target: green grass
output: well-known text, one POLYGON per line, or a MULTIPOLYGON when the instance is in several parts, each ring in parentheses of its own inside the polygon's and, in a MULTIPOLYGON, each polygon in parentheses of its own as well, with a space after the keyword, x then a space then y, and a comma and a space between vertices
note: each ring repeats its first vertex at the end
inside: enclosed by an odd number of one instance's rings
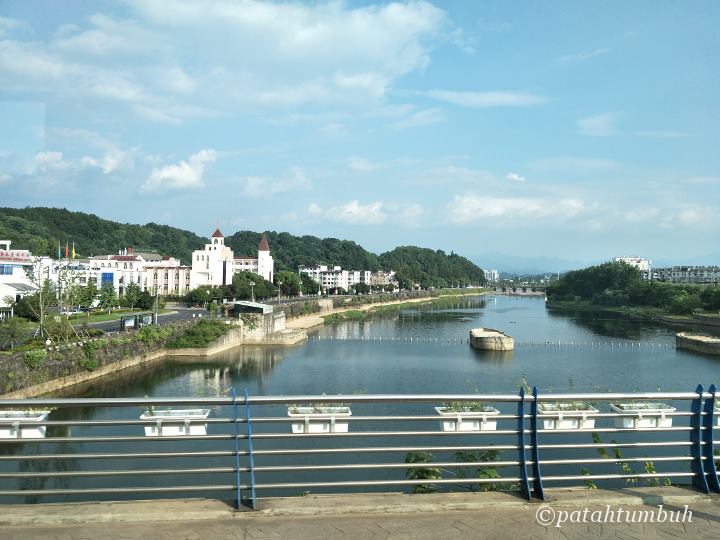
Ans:
POLYGON ((324 324, 331 324, 348 321, 360 321, 364 320, 368 317, 368 313, 358 310, 350 310, 323 316, 324 324))

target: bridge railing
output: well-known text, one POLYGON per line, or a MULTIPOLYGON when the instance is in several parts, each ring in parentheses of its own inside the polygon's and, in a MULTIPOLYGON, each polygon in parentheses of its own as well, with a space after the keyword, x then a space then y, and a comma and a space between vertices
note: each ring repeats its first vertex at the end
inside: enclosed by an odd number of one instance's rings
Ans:
POLYGON ((372 491, 402 488, 413 492, 506 489, 520 491, 526 498, 544 498, 545 485, 595 487, 599 481, 609 485, 687 483, 704 492, 720 492, 714 451, 717 444, 713 436, 720 428, 715 386, 706 391, 699 385, 693 392, 542 394, 521 389, 518 394, 476 394, 237 396, 184 398, 107 398, 0 400, 0 496, 4 502, 49 502, 69 500, 125 499, 189 495, 229 499, 255 507, 257 496, 297 495, 309 492, 372 491), (25 416, 3 419, 3 412, 25 410, 25 416))

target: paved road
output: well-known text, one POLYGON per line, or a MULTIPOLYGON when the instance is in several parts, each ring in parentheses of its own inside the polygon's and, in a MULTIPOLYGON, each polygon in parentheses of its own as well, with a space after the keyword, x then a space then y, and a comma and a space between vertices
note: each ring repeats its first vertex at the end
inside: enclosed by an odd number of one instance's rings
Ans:
MULTIPOLYGON (((175 321, 179 321, 192 319, 193 315, 196 317, 201 314, 204 318, 208 316, 208 312, 206 309, 198 308, 172 308, 172 313, 160 314, 158 317, 160 325, 175 321)), ((120 320, 115 320, 98 323, 91 323, 89 326, 100 329, 105 332, 117 332, 120 325, 120 320)))

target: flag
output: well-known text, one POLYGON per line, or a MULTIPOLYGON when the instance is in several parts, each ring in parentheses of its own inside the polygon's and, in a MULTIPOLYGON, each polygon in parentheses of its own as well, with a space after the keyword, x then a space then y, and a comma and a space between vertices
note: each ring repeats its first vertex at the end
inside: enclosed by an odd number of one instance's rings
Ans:
POLYGON ((68 258, 69 256, 69 244, 66 240, 65 253, 65 258, 68 258))
POLYGON ((57 259, 60 260, 61 258, 61 243, 62 242, 58 241, 57 255, 57 259))
POLYGON ((75 246, 75 242, 73 242, 72 247, 72 258, 74 259, 76 256, 75 246))

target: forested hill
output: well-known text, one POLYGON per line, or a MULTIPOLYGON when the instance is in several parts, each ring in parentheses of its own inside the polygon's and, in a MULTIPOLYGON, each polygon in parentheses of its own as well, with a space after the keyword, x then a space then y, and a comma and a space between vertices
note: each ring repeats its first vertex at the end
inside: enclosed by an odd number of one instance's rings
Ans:
POLYGON ((123 248, 131 247, 136 251, 148 251, 178 258, 185 264, 189 264, 192 251, 201 247, 207 240, 191 232, 168 226, 150 223, 144 225, 124 224, 100 218, 96 215, 79 212, 72 212, 65 209, 37 207, 20 208, 0 208, 0 239, 10 239, 16 249, 28 249, 37 255, 56 255, 59 241, 64 252, 66 242, 75 242, 77 253, 81 256, 116 253, 123 248))
MULTIPOLYGON (((178 228, 150 223, 143 225, 125 224, 103 219, 91 214, 54 208, 29 207, 20 209, 12 208, 0 208, 0 239, 9 239, 17 249, 28 249, 38 255, 55 255, 59 241, 64 249, 65 242, 74 242, 79 256, 115 253, 130 246, 136 251, 150 251, 178 258, 185 264, 189 264, 192 251, 201 248, 208 239, 178 228)), ((394 269, 405 280, 419 282, 424 285, 476 284, 484 282, 483 271, 467 259, 452 253, 448 255, 443 252, 410 246, 400 247, 380 255, 369 252, 355 242, 330 238, 321 239, 313 236, 295 236, 288 233, 267 232, 270 248, 278 269, 297 271, 298 266, 322 264, 356 270, 394 269)), ((240 230, 224 239, 237 256, 256 256, 261 233, 240 230)))

